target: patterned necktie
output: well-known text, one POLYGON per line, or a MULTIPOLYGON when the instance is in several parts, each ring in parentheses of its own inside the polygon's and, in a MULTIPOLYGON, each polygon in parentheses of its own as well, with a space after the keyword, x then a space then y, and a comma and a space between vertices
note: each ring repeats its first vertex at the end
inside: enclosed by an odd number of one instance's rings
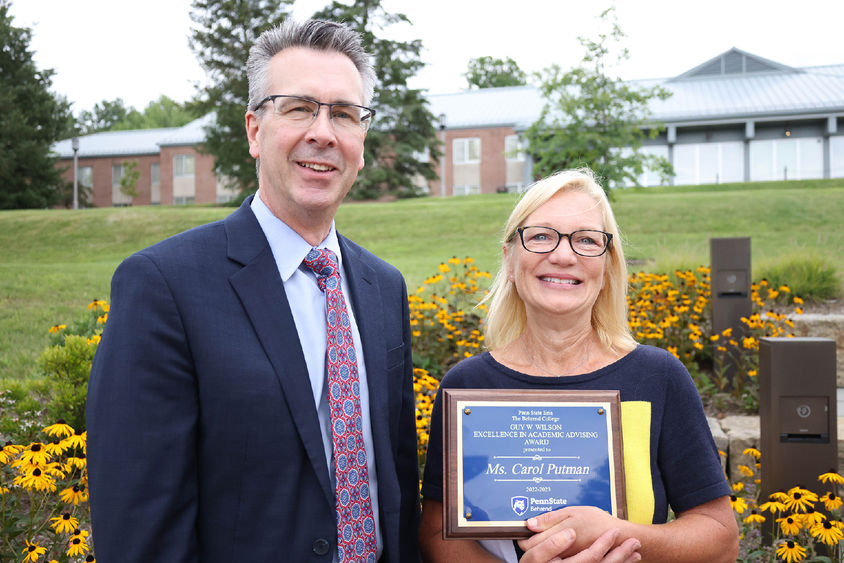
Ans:
POLYGON ((326 317, 327 339, 327 380, 336 482, 336 502, 338 557, 340 563, 374 563, 377 549, 373 513, 371 503, 366 455, 363 438, 359 380, 356 356, 350 321, 342 291, 337 257, 331 250, 313 248, 302 262, 317 275, 318 287, 326 294, 327 310, 326 317))

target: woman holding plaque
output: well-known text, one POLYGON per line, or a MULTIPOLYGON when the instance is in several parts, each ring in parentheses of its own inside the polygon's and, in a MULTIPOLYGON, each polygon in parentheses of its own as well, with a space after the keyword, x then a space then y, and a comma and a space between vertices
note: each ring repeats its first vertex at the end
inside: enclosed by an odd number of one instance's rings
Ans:
POLYGON ((535 535, 523 540, 443 540, 442 393, 438 394, 433 410, 428 454, 422 489, 424 498, 420 540, 425 561, 499 561, 530 563, 544 561, 620 563, 642 560, 672 562, 734 562, 738 554, 738 529, 729 501, 730 494, 695 386, 683 364, 666 351, 634 342, 627 325, 627 270, 616 223, 606 195, 588 169, 561 172, 535 183, 516 205, 505 226, 502 265, 486 299, 489 309, 485 326, 486 352, 461 362, 443 378, 440 389, 620 390, 627 519, 623 520, 592 506, 569 506, 528 518, 527 526, 535 535), (668 523, 669 506, 677 517, 668 523))

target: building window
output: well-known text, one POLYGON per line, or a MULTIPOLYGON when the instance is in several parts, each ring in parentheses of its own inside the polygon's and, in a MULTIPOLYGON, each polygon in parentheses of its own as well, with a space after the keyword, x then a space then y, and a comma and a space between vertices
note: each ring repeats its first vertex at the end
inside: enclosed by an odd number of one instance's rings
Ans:
POLYGON ((453 140, 453 158, 454 164, 461 164, 480 163, 480 152, 481 142, 480 138, 462 138, 453 140))
POLYGON ((807 179, 823 178, 823 139, 816 137, 807 138, 798 138, 751 141, 750 146, 750 181, 756 181, 807 179))
POLYGON ((182 177, 193 176, 195 172, 194 165, 194 156, 186 154, 178 154, 174 156, 173 167, 174 177, 182 177))
POLYGON ((839 178, 844 177, 844 136, 834 136, 829 138, 830 144, 830 178, 839 178))
POLYGON ((151 194, 150 203, 153 205, 157 205, 161 203, 161 192, 160 169, 160 163, 152 163, 150 166, 151 190, 151 194))
POLYGON ((715 184, 734 182, 744 182, 744 143, 738 142, 724 142, 680 144, 674 146, 674 185, 715 184))
POLYGON ((131 205, 132 198, 122 192, 120 182, 124 174, 124 168, 123 164, 112 164, 112 205, 118 207, 131 205))
POLYGON ((509 161, 525 162, 525 157, 523 143, 518 135, 510 135, 505 137, 505 158, 509 161))
POLYGON ((78 173, 77 180, 79 186, 90 189, 93 187, 93 166, 83 166, 78 168, 78 173))
POLYGON ((454 188, 454 196, 471 195, 476 195, 480 194, 480 185, 455 185, 454 188))

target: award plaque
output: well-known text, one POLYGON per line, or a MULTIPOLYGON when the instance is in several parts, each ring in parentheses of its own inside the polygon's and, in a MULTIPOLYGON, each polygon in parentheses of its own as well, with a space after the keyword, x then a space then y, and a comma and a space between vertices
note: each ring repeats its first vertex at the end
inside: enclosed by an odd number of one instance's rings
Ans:
POLYGON ((517 539, 532 535, 524 523, 528 518, 567 506, 584 505, 595 506, 621 518, 626 517, 619 400, 619 391, 443 389, 444 440, 443 459, 444 475, 443 534, 446 539, 517 539))

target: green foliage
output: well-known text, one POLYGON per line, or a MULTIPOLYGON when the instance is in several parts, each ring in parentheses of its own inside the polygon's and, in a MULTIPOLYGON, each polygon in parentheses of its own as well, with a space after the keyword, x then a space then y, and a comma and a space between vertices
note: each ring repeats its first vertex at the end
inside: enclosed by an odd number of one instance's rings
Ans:
POLYGON ((404 42, 390 40, 379 37, 375 33, 400 22, 411 23, 405 15, 387 13, 379 0, 355 0, 350 6, 336 1, 313 17, 339 21, 361 33, 365 50, 373 55, 376 78, 375 95, 371 104, 377 112, 373 125, 366 136, 364 158, 366 164, 359 174, 350 194, 351 199, 374 199, 386 194, 402 197, 410 197, 420 194, 420 182, 438 178, 432 164, 440 155, 434 120, 422 91, 408 88, 407 82, 423 65, 420 59, 422 44, 420 40, 404 42), (429 158, 421 159, 417 156, 427 152, 429 158))
POLYGON ((836 298, 842 294, 842 280, 835 266, 824 258, 813 256, 795 256, 769 265, 760 269, 760 276, 770 282, 772 286, 788 285, 792 289, 793 294, 786 294, 785 297, 789 297, 794 294, 803 296, 812 301, 819 301, 836 298))
POLYGON ((56 204, 59 179, 55 157, 50 154, 51 145, 67 133, 70 120, 69 104, 65 99, 51 92, 53 70, 38 70, 29 47, 32 32, 28 29, 13 26, 9 0, 0 0, 0 86, 0 177, 0 209, 44 208, 56 204))
POLYGON ((193 107, 201 115, 214 111, 217 119, 207 128, 204 150, 215 157, 215 174, 231 179, 243 194, 253 193, 257 188, 255 162, 249 153, 244 119, 248 98, 248 84, 245 67, 251 45, 263 31, 281 23, 287 16, 292 0, 244 0, 236 2, 229 0, 193 0, 191 18, 194 23, 190 39, 191 47, 207 75, 207 83, 193 107))
POLYGON ((63 345, 53 346, 44 351, 38 361, 39 368, 51 379, 51 400, 47 407, 47 420, 56 420, 63 419, 76 428, 85 429, 85 413, 88 379, 96 347, 90 344, 86 337, 75 335, 67 335, 63 345))
POLYGON ((514 86, 524 86, 527 82, 527 75, 512 58, 508 57, 501 59, 488 56, 477 57, 469 60, 467 72, 463 75, 466 79, 470 89, 476 88, 480 89, 487 88, 514 86))
POLYGON ((180 127, 199 117, 197 109, 190 104, 181 104, 164 95, 157 100, 150 102, 142 112, 132 107, 127 107, 122 99, 106 100, 95 104, 92 110, 84 110, 78 115, 77 124, 79 134, 86 135, 101 131, 131 130, 174 127, 180 127))
POLYGON ((140 172, 137 168, 138 163, 134 160, 130 161, 122 161, 122 171, 119 183, 120 192, 124 195, 131 198, 135 198, 138 194, 136 186, 140 176, 140 172))
MULTIPOLYGON (((671 94, 661 87, 641 88, 608 75, 608 60, 615 46, 624 36, 616 21, 614 9, 610 8, 601 15, 604 24, 610 26, 610 31, 601 32, 596 40, 580 36, 579 40, 586 52, 581 65, 566 72, 556 63, 539 74, 541 92, 546 102, 538 120, 527 129, 525 137, 534 160, 534 173, 540 178, 562 169, 588 166, 600 177, 606 190, 616 186, 638 183, 638 178, 646 168, 659 171, 665 179, 672 173, 672 167, 665 158, 640 153, 644 139, 657 137, 663 126, 649 120, 648 103, 654 99, 666 99, 671 94)), ((619 62, 629 57, 627 50, 623 48, 617 56, 619 62)))

